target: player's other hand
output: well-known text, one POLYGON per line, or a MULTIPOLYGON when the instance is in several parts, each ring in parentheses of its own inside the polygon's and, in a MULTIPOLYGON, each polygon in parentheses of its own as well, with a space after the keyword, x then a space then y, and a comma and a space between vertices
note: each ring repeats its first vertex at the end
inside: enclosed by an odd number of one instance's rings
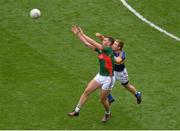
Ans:
POLYGON ((101 35, 101 33, 98 33, 98 32, 94 34, 98 37, 102 36, 101 35))

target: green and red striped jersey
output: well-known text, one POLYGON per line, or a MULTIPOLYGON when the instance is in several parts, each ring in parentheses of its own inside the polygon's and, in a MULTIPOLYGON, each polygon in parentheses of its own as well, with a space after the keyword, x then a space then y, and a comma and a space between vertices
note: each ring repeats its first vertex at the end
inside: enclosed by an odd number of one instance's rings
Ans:
POLYGON ((105 47, 101 50, 100 51, 97 47, 95 50, 97 53, 98 51, 98 56, 100 68, 100 75, 105 76, 112 76, 113 74, 114 63, 115 63, 113 51, 110 47, 105 47))

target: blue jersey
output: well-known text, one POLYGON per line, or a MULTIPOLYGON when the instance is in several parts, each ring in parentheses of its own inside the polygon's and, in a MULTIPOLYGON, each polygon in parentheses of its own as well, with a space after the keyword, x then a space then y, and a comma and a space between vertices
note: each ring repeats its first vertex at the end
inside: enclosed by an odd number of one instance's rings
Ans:
POLYGON ((125 66, 124 62, 125 58, 125 53, 122 49, 122 51, 117 53, 115 52, 114 51, 114 56, 117 57, 121 56, 120 57, 122 58, 123 62, 119 63, 115 62, 114 68, 114 72, 115 71, 119 72, 124 70, 125 66))

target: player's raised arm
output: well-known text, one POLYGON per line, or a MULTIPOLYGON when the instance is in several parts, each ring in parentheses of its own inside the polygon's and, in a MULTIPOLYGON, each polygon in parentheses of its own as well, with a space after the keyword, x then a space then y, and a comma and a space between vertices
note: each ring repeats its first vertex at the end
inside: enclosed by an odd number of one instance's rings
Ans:
POLYGON ((78 38, 88 47, 94 50, 96 48, 88 42, 82 35, 79 29, 75 26, 73 26, 72 29, 71 29, 74 34, 77 35, 78 38))
POLYGON ((92 45, 101 50, 103 49, 103 46, 88 36, 84 33, 80 27, 78 27, 80 31, 82 36, 92 45))
POLYGON ((103 34, 96 32, 98 33, 95 33, 96 38, 97 36, 102 42, 105 37, 103 36, 105 35, 101 35, 103 34))

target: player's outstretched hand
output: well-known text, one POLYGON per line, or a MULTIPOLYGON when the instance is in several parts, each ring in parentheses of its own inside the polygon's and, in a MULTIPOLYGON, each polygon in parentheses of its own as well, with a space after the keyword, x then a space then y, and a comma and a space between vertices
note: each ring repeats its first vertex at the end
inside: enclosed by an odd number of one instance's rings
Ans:
POLYGON ((83 31, 81 27, 78 27, 79 32, 82 34, 83 34, 83 31))
POLYGON ((80 32, 77 26, 73 25, 71 29, 71 30, 74 34, 78 34, 80 32))

